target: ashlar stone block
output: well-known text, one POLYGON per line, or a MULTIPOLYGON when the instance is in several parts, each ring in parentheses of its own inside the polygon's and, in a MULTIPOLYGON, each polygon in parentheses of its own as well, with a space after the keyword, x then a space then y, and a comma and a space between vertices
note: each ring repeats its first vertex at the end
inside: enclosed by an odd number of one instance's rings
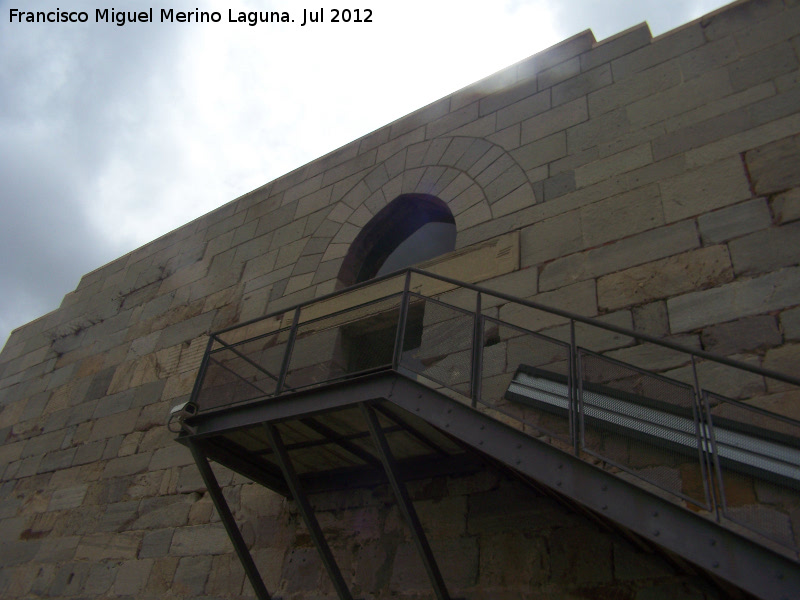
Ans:
POLYGON ((620 194, 604 200, 584 206, 579 210, 584 247, 592 247, 655 228, 664 224, 659 190, 657 184, 649 184, 626 193, 620 194))
POLYGON ((582 227, 579 211, 570 211, 527 227, 521 231, 521 242, 520 255, 522 267, 535 266, 550 260, 576 252, 583 248, 582 227))
POLYGON ((790 309, 780 314, 780 322, 783 333, 787 340, 796 340, 800 339, 800 308, 790 309))
POLYGON ((177 529, 173 536, 170 553, 175 556, 187 556, 221 554, 228 553, 232 547, 226 532, 220 523, 216 525, 201 525, 177 529))
POLYGON ((681 83, 681 73, 677 60, 671 60, 642 71, 635 77, 630 77, 589 94, 589 109, 593 118, 599 115, 629 104, 639 99, 647 97, 681 83))
POLYGON ((171 590, 175 593, 191 597, 198 597, 203 594, 210 570, 212 562, 212 556, 185 556, 181 558, 173 578, 171 590))
POLYGON ((670 328, 673 333, 688 331, 697 328, 795 306, 800 298, 800 266, 780 270, 757 278, 736 281, 704 291, 693 292, 667 300, 670 321, 670 328))
POLYGON ((726 246, 714 246, 696 250, 628 269, 598 278, 598 304, 601 309, 613 310, 630 305, 635 305, 695 290, 705 289, 732 280, 734 275, 726 246))
POLYGON ((613 155, 594 161, 575 169, 575 181, 578 188, 588 186, 618 174, 628 172, 648 164, 652 162, 653 158, 650 144, 646 143, 623 151, 613 155))
POLYGON ((791 44, 787 41, 766 48, 754 54, 743 58, 730 66, 730 76, 733 87, 738 90, 747 88, 775 78, 783 74, 796 70, 798 66, 798 59, 791 44))
POLYGON ((559 288, 574 282, 605 275, 609 273, 690 250, 700 246, 694 222, 684 221, 672 225, 655 229, 603 246, 555 260, 545 265, 540 274, 540 289, 545 291, 559 288))
POLYGON ((707 106, 717 100, 727 98, 733 93, 727 69, 722 68, 705 72, 702 77, 698 77, 639 101, 627 108, 631 122, 636 127, 641 127, 661 121, 670 121, 672 117, 685 114, 696 109, 702 114, 707 106))
POLYGON ((586 97, 581 97, 522 122, 521 143, 526 144, 570 127, 588 119, 588 110, 586 97))
POLYGON ((737 275, 744 274, 770 272, 785 266, 792 266, 800 263, 800 222, 762 230, 732 241, 729 245, 734 268, 737 275))
POLYGON ((800 187, 798 187, 776 196, 772 198, 770 204, 776 224, 781 224, 788 223, 800 220, 800 187))
POLYGON ((761 315, 748 317, 732 322, 706 328, 702 331, 701 338, 704 349, 715 354, 728 355, 749 352, 761 348, 768 348, 780 345, 783 340, 775 317, 770 315, 761 315))
POLYGON ((800 142, 800 135, 795 135, 765 145, 745 153, 745 160, 757 194, 769 194, 800 186, 800 142))
POLYGON ((708 245, 727 241, 770 226, 771 220, 769 209, 765 199, 760 198, 702 215, 698 219, 698 225, 703 242, 708 245))
MULTIPOLYGON (((554 307, 590 317, 597 315, 597 307, 595 283, 592 279, 569 285, 554 291, 538 294, 528 299, 548 307, 554 307)), ((566 319, 553 314, 516 304, 506 304, 500 308, 499 316, 500 320, 532 331, 536 331, 564 323, 566 319)))
POLYGON ((671 222, 708 212, 714 209, 734 204, 751 197, 749 182, 742 162, 738 156, 727 159, 668 179, 660 183, 665 221, 671 222))
POLYGON ((142 560, 131 560, 123 562, 119 567, 113 588, 114 593, 121 596, 138 596, 148 580, 153 564, 152 559, 144 559, 142 560))

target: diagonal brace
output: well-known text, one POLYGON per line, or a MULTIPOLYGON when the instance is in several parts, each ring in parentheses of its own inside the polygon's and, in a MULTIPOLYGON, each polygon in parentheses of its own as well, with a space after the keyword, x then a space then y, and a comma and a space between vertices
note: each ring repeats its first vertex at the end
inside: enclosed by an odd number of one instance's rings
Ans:
POLYGON ((342 600, 352 600, 352 596, 342 576, 339 568, 327 543, 311 506, 300 484, 300 480, 289 458, 287 451, 277 428, 271 422, 266 422, 263 426, 275 456, 280 466, 289 488, 312 538, 339 597, 342 600))
POLYGON ((399 477, 397 466, 392 455, 387 441, 374 410, 369 404, 362 402, 360 408, 369 428, 374 444, 379 454, 387 476, 391 484, 401 511, 411 531, 412 536, 425 568, 428 574, 438 600, 451 600, 443 579, 407 490, 399 477))
POLYGON ((266 588, 227 503, 224 497, 214 474, 206 457, 195 443, 190 440, 187 443, 200 472, 205 485, 211 496, 214 505, 223 523, 240 561, 251 584, 259 600, 272 600, 266 588))

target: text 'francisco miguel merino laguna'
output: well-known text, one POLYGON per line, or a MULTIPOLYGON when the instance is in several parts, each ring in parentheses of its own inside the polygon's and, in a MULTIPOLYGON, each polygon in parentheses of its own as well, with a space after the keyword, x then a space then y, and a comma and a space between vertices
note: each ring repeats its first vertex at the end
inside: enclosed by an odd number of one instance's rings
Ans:
MULTIPOLYGON (((63 11, 58 8, 54 11, 21 11, 17 9, 9 9, 9 19, 10 23, 84 23, 89 21, 89 13, 85 11, 63 11)), ((281 23, 296 22, 287 11, 235 11, 228 9, 228 23, 245 23, 252 26, 262 23, 281 23)), ((154 23, 154 8, 142 11, 118 11, 106 8, 95 10, 95 22, 114 23, 120 27, 128 23, 154 23)), ((215 11, 177 11, 173 9, 159 9, 160 22, 179 23, 218 23, 222 21, 222 13, 215 11)), ((328 23, 372 23, 372 9, 330 9, 328 23)), ((317 10, 303 10, 301 25, 326 22, 325 8, 317 10)))

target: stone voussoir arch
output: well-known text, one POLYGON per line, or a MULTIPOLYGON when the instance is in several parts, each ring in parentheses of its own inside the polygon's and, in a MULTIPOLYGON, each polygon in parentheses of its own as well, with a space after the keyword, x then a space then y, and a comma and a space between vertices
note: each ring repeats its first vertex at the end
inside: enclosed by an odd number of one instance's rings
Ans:
POLYGON ((457 230, 461 231, 536 203, 535 194, 525 171, 510 154, 500 146, 482 138, 462 136, 444 136, 409 145, 389 157, 373 168, 347 191, 325 220, 341 224, 341 228, 332 241, 333 244, 347 243, 353 239, 358 230, 391 201, 402 194, 426 194, 435 196, 447 203, 455 218, 457 230))

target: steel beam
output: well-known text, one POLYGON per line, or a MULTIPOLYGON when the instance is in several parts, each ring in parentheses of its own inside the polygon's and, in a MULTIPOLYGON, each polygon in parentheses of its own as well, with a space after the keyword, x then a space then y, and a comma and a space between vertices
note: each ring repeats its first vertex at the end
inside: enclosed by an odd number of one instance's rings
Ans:
POLYGON ((216 435, 235 429, 263 423, 310 416, 363 401, 388 397, 397 378, 397 374, 391 371, 383 371, 379 373, 297 392, 284 394, 279 397, 270 397, 239 405, 227 407, 199 414, 185 420, 196 432, 181 438, 199 438, 216 435))
POLYGON ((344 436, 314 419, 309 417, 300 420, 303 424, 324 437, 324 442, 330 444, 334 444, 340 447, 367 464, 375 466, 380 466, 380 462, 376 457, 352 442, 350 436, 344 436))
POLYGON ((726 529, 714 521, 666 500, 570 454, 529 436, 484 414, 410 380, 404 379, 396 383, 390 401, 538 482, 638 534, 649 541, 673 552, 711 573, 765 600, 787 600, 795 597, 800 587, 800 566, 795 555, 790 558, 726 529))
MULTIPOLYGON (((196 442, 207 459, 213 461, 241 474, 255 482, 287 497, 291 494, 286 486, 280 470, 274 465, 261 459, 257 455, 249 454, 241 447, 220 436, 213 439, 196 442)), ((178 441, 188 446, 189 444, 184 440, 179 439, 178 441)))
POLYGON ((278 430, 274 424, 268 422, 264 424, 264 429, 283 473, 289 488, 318 551, 340 600, 352 600, 352 596, 342 576, 338 566, 326 541, 309 501, 303 490, 298 477, 291 462, 278 430))
MULTIPOLYGON (((388 419, 396 424, 423 445, 427 447, 434 452, 441 456, 449 456, 449 453, 415 428, 406 423, 401 417, 388 410, 380 404, 372 407, 377 411, 384 415, 388 419)), ((393 432, 388 427, 383 432, 393 432)))
POLYGON ((361 403, 361 409, 371 433, 373 440, 393 489, 401 511, 409 527, 416 546, 434 589, 436 596, 439 600, 449 600, 450 597, 441 574, 407 490, 399 477, 398 470, 387 441, 384 435, 374 410, 368 403, 361 403))
POLYGON ((188 445, 217 511, 220 517, 248 578, 259 600, 272 600, 266 588, 227 503, 224 497, 214 474, 205 456, 195 443, 190 442, 188 445))

